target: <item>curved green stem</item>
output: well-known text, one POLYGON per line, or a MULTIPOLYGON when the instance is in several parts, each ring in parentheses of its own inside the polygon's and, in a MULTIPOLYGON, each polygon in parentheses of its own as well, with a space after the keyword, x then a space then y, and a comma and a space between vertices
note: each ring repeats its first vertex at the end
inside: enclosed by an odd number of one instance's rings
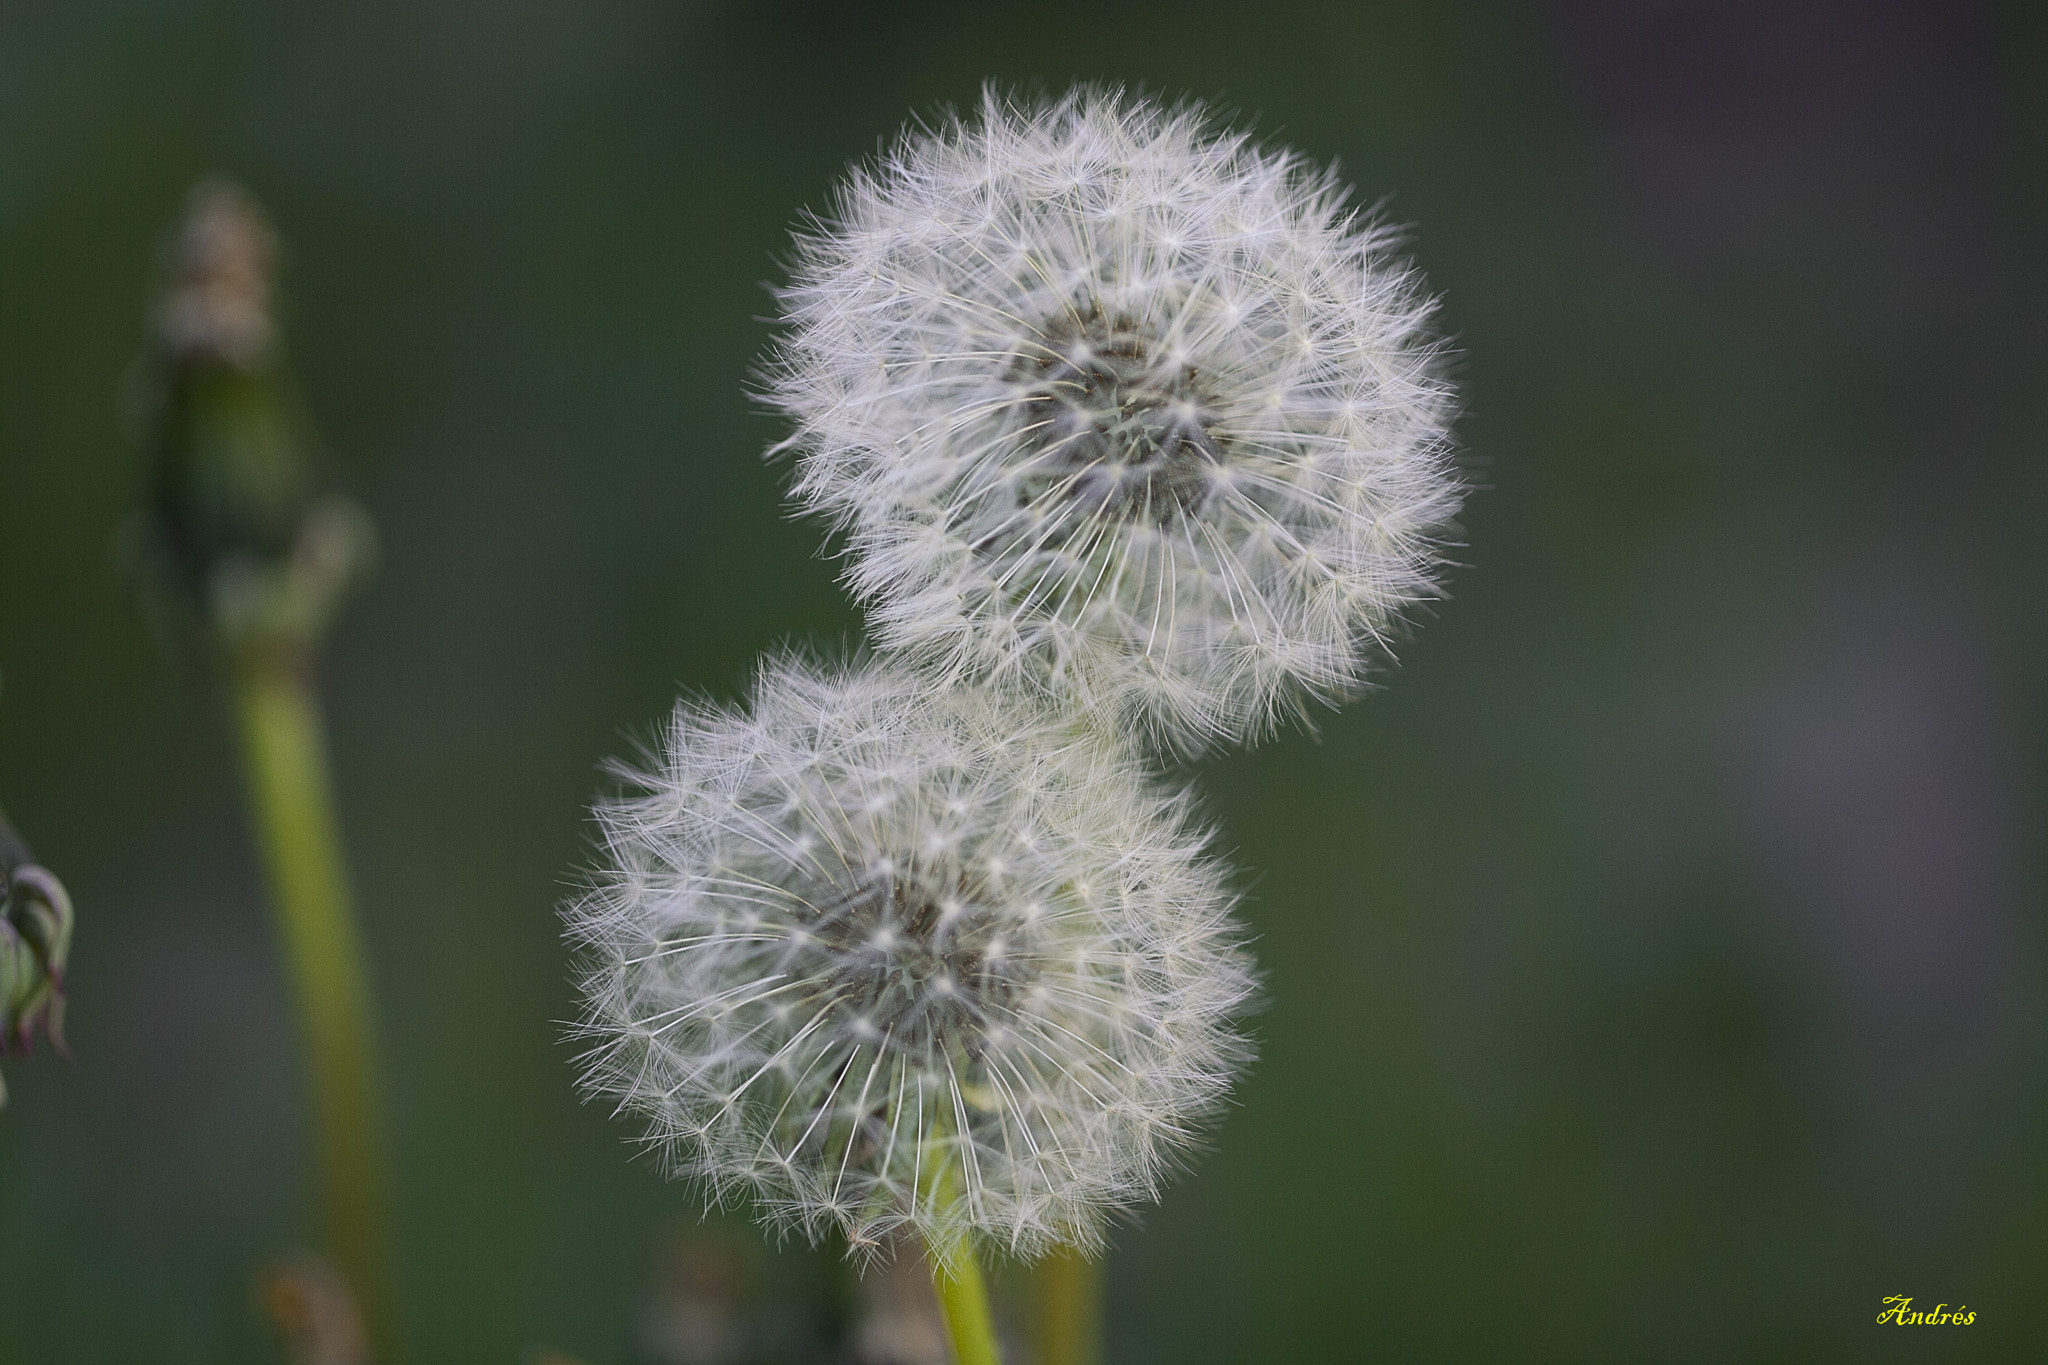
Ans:
POLYGON ((304 667, 287 651, 255 651, 235 662, 234 685, 249 795, 307 1055, 316 1131, 321 1211, 329 1252, 357 1299, 373 1349, 388 1359, 392 1339, 388 1317, 385 1206, 380 1119, 368 975, 353 912, 332 799, 322 726, 304 667))

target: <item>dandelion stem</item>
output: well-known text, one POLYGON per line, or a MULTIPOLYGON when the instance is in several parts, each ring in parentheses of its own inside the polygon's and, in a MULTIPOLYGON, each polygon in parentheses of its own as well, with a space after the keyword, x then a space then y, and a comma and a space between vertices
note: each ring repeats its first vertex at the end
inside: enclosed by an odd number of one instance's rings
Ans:
MULTIPOLYGON (((928 1260, 932 1268, 936 1293, 953 1350, 955 1365, 1001 1365, 985 1282, 973 1252, 971 1237, 962 1230, 933 1237, 928 1233, 928 1260)), ((932 1126, 930 1148, 935 1159, 928 1163, 918 1185, 936 1214, 952 1207, 960 1198, 965 1174, 952 1119, 940 1116, 932 1126)))
POLYGON ((1035 1277, 1036 1358, 1040 1365, 1098 1365, 1099 1361, 1102 1288, 1102 1263, 1075 1248, 1062 1247, 1040 1262, 1035 1277))
POLYGON ((934 1281, 957 1365, 1000 1365, 1000 1358, 984 1279, 967 1241, 963 1238, 944 1256, 934 1256, 934 1281))
POLYGON ((387 1309, 386 1228, 378 1093, 368 979, 340 846, 321 723, 305 666, 290 650, 252 650, 234 664, 234 686, 252 816, 262 848, 284 956, 297 1004, 308 1063, 315 1121, 321 1211, 328 1250, 354 1293, 378 1355, 389 1353, 391 1338, 387 1309))

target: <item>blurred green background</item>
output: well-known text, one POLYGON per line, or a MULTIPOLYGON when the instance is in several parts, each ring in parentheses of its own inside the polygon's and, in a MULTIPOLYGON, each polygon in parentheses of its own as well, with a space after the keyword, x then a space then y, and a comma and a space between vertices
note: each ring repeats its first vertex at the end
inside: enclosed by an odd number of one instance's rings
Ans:
MULTIPOLYGON (((680 686, 737 696, 757 653, 781 641, 858 639, 816 527, 783 519, 782 472, 759 459, 780 428, 744 396, 790 224, 912 113, 972 99, 984 78, 1054 90, 1082 77, 1207 98, 1343 172, 1412 236, 1458 345, 1473 496, 1452 594, 1363 703, 1201 776, 1252 889, 1246 908, 1269 983, 1259 1062, 1193 1173, 1117 1238, 1109 1285, 1113 1362, 2021 1360, 2048 1354, 2048 1073, 2042 839, 2048 568, 2043 229, 2048 47, 2034 7, 1806 0, 1038 5, 396 0, 5 0, 0 41, 0 800, 78 901, 71 1030, 78 1063, 11 1062, 0 1128, 0 1358, 10 1361, 273 1361, 248 1288, 256 1264, 310 1234, 295 1053, 218 697, 199 662, 140 611, 113 547, 146 482, 119 408, 162 235, 196 176, 226 170, 266 201, 287 241, 287 338, 328 447, 381 527, 380 574, 343 617, 327 677, 340 795, 381 993, 413 1359, 510 1363, 545 1342, 602 1365, 651 1360, 641 1329, 659 1248, 697 1209, 573 1091, 555 903, 586 854, 598 763, 659 721, 680 686), (1976 1308, 1968 1329, 1877 1327, 1882 1297, 1976 1308)), ((796 1294, 827 1270, 797 1247, 763 1255, 770 1284, 796 1294)))

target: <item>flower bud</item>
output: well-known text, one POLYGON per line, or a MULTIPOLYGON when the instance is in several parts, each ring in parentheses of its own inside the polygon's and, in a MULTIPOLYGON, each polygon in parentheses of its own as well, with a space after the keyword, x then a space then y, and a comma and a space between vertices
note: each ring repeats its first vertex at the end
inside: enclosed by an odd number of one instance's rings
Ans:
MULTIPOLYGON (((30 1054, 37 1029, 43 1030, 55 1051, 68 1059, 70 1054, 63 1037, 64 977, 74 920, 71 902, 60 880, 34 861, 28 848, 0 813, 0 1055, 30 1054)), ((6 1102, 5 1082, 0 1080, 0 1106, 6 1102)))
POLYGON ((217 178, 197 185, 165 255, 163 287, 152 318, 150 348, 158 401, 152 433, 154 469, 147 543, 154 575, 228 647, 309 647, 317 641, 342 593, 366 561, 372 540, 368 520, 354 503, 327 490, 306 418, 283 357, 272 304, 279 244, 259 205, 241 188, 217 178))

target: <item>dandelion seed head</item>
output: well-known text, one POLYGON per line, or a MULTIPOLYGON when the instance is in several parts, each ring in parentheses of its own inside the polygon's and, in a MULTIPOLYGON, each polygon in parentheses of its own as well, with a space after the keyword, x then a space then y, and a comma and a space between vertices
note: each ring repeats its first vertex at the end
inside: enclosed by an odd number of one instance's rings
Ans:
POLYGON ((906 1228, 942 1251, 970 1233, 1024 1256, 1056 1243, 1097 1245, 1106 1214, 1154 1194, 1247 1053, 1232 1024, 1252 985, 1231 921, 1232 894, 1180 792, 1151 782, 1131 753, 1034 702, 977 689, 938 691, 915 672, 879 666, 834 670, 782 659, 763 666, 750 711, 680 705, 656 766, 632 775, 636 793, 600 805, 603 867, 565 915, 582 953, 586 1087, 641 1115, 674 1173, 703 1181, 717 1200, 750 1195, 774 1223, 816 1236, 835 1223, 855 1246, 878 1246, 906 1228))
POLYGON ((1432 306, 1411 270, 1390 256, 1391 234, 1352 213, 1333 174, 1214 126, 1199 107, 1170 109, 1116 92, 1084 91, 1036 106, 985 95, 978 117, 913 131, 843 186, 834 215, 799 241, 792 282, 782 294, 788 327, 768 376, 768 397, 794 419, 798 501, 846 530, 850 581, 886 642, 956 677, 989 677, 1053 688, 1184 751, 1261 736, 1311 698, 1335 702, 1359 685, 1380 641, 1407 608, 1436 594, 1439 555, 1462 492, 1449 460, 1450 396, 1428 321, 1432 306))

